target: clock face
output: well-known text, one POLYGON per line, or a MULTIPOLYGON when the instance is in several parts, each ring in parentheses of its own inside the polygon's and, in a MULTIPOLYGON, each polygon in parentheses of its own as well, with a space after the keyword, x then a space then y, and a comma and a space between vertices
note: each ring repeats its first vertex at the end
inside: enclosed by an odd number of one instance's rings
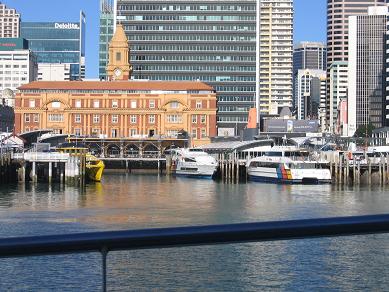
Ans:
POLYGON ((121 75, 122 73, 121 69, 117 68, 114 70, 115 77, 116 75, 117 77, 121 75))

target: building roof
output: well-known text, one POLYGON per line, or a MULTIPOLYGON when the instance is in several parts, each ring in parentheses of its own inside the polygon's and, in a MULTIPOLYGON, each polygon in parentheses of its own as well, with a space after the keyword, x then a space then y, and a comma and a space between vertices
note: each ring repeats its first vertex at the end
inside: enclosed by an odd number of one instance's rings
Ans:
POLYGON ((241 141, 239 141, 217 142, 199 146, 198 148, 202 149, 206 152, 213 153, 221 153, 237 151, 242 151, 256 147, 270 145, 275 142, 271 139, 263 139, 263 140, 241 141))
POLYGON ((136 81, 131 80, 129 81, 36 81, 23 85, 18 88, 20 90, 137 90, 141 91, 154 90, 177 91, 203 90, 206 91, 214 91, 213 87, 199 81, 136 81))
POLYGON ((111 40, 111 44, 112 42, 125 43, 127 46, 128 44, 128 40, 122 25, 121 24, 117 24, 115 33, 112 38, 111 40))

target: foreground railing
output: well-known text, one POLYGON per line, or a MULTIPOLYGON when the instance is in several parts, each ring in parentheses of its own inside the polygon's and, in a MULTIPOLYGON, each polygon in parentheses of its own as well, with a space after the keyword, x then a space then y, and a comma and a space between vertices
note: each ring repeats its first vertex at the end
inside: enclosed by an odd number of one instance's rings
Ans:
POLYGON ((385 233, 389 233, 389 214, 378 215, 329 218, 282 221, 220 225, 183 227, 119 231, 115 231, 73 234, 0 239, 0 257, 16 257, 72 253, 100 252, 102 255, 103 291, 106 291, 106 259, 108 251, 177 247, 235 243, 253 242, 322 237, 385 233))

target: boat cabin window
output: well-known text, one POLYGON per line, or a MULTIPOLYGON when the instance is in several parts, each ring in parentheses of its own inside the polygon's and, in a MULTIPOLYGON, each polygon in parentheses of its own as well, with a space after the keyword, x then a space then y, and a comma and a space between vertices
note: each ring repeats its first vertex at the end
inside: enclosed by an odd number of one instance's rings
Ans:
POLYGON ((256 167, 273 168, 277 168, 281 165, 279 163, 269 162, 252 161, 249 166, 250 167, 256 167))
POLYGON ((299 163, 293 164, 293 162, 290 166, 291 169, 310 169, 321 168, 317 166, 313 163, 299 163))
POLYGON ((384 156, 385 158, 388 154, 388 152, 371 152, 366 154, 368 155, 366 156, 371 157, 379 157, 384 156))
POLYGON ((184 158, 184 161, 187 162, 196 162, 196 160, 189 158, 184 158))
POLYGON ((309 153, 305 151, 286 151, 285 153, 285 157, 308 157, 309 155, 309 153))
POLYGON ((270 152, 265 152, 265 156, 274 157, 282 157, 282 152, 274 151, 268 151, 270 152))
POLYGON ((189 152, 203 152, 203 150, 201 149, 189 149, 189 152))

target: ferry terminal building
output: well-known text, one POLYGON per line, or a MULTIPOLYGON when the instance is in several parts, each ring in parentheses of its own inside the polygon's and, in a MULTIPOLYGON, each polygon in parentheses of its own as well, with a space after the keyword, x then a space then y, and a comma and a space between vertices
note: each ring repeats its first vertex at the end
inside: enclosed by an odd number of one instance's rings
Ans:
POLYGON ((191 137, 192 145, 195 146, 209 143, 212 136, 216 136, 216 118, 217 104, 216 93, 212 87, 200 81, 169 81, 129 80, 133 68, 129 62, 129 48, 127 38, 120 23, 110 43, 109 52, 109 62, 107 68, 108 81, 35 81, 20 87, 15 99, 15 127, 16 133, 20 133, 40 129, 51 129, 56 133, 111 138, 140 138, 157 136, 162 137, 176 137, 181 130, 186 131, 191 137))

